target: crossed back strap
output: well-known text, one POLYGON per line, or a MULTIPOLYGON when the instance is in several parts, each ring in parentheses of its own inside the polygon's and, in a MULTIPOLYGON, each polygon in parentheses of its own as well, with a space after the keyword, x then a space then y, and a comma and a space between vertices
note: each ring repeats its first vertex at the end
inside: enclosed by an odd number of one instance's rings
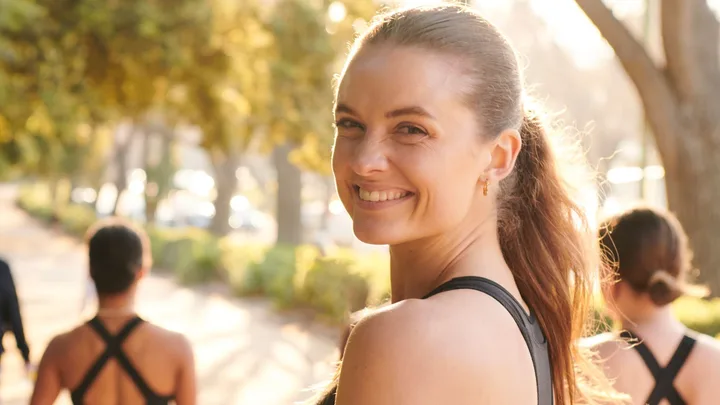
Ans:
POLYGON ((670 405, 686 405, 686 403, 682 398, 674 385, 674 381, 695 345, 696 340, 688 335, 684 336, 677 348, 671 359, 665 367, 661 367, 655 357, 644 342, 632 332, 626 330, 621 333, 621 337, 631 341, 634 345, 634 347, 653 376, 655 380, 655 385, 646 402, 649 405, 658 405, 662 399, 666 399, 670 405))

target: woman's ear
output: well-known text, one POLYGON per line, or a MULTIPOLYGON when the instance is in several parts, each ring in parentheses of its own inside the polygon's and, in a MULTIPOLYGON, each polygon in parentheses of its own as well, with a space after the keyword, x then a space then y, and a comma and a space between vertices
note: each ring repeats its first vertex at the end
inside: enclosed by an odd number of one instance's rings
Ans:
POLYGON ((493 142, 491 148, 491 161, 487 171, 489 178, 494 182, 498 182, 511 174, 522 146, 521 136, 517 130, 511 129, 506 129, 499 134, 493 142))

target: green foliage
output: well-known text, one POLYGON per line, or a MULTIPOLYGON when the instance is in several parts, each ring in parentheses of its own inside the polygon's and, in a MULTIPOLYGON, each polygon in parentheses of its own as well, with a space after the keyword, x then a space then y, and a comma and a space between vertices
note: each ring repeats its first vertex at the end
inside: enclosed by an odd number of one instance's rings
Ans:
POLYGON ((62 228, 69 234, 79 237, 83 237, 92 224, 97 220, 94 210, 89 206, 71 204, 54 209, 52 205, 50 189, 47 184, 40 183, 29 185, 25 185, 20 188, 17 203, 18 206, 26 211, 31 215, 46 222, 51 222, 56 218, 59 222, 62 228))
POLYGON ((38 184, 33 185, 27 185, 20 188, 17 201, 18 206, 33 216, 44 221, 49 222, 53 216, 53 209, 51 203, 51 199, 48 187, 38 184))
POLYGON ((365 307, 369 294, 369 287, 367 281, 362 275, 352 271, 353 261, 342 257, 328 257, 319 259, 310 270, 303 286, 303 298, 306 302, 334 320, 341 321, 347 318, 350 313, 365 307))
POLYGON ((83 126, 93 127, 125 117, 137 118, 153 107, 163 107, 169 115, 175 107, 172 90, 182 86, 189 70, 194 66, 211 64, 199 51, 188 51, 208 48, 210 41, 210 9, 208 3, 200 0, 165 0, 149 2, 142 0, 111 1, 89 0, 72 1, 26 0, 1 0, 0 35, 0 105, 5 106, 0 113, 0 162, 11 167, 20 166, 26 171, 42 175, 72 175, 82 171, 85 157, 90 157, 92 132, 88 135, 83 126))
POLYGON ((176 275, 181 283, 188 284, 196 284, 206 282, 218 277, 221 264, 221 252, 218 240, 205 230, 192 228, 182 229, 163 229, 150 226, 147 230, 151 245, 151 249, 154 265, 160 270, 170 271, 176 275))
POLYGON ((79 237, 83 237, 87 231, 97 220, 96 214, 93 208, 88 206, 82 205, 70 204, 60 209, 57 215, 61 225, 65 231, 72 235, 79 237))
POLYGON ((302 285, 302 281, 319 253, 314 246, 292 246, 276 245, 267 251, 263 260, 259 262, 250 264, 245 281, 244 294, 263 294, 269 296, 276 305, 281 308, 288 308, 298 301, 298 286, 302 285))
POLYGON ((712 336, 720 335, 720 298, 715 298, 711 300, 706 300, 695 298, 684 297, 677 300, 673 305, 674 312, 683 323, 691 329, 712 336))
POLYGON ((268 248, 264 245, 249 243, 238 244, 234 243, 228 239, 222 239, 220 244, 221 254, 221 267, 225 278, 229 284, 233 292, 238 295, 246 295, 254 293, 259 293, 262 289, 256 273, 257 266, 264 258, 268 248))
POLYGON ((389 259, 386 255, 374 254, 360 254, 350 249, 336 249, 327 256, 318 258, 306 276, 302 285, 302 300, 332 320, 340 322, 346 320, 349 314, 369 306, 376 306, 388 300, 390 295, 389 259))

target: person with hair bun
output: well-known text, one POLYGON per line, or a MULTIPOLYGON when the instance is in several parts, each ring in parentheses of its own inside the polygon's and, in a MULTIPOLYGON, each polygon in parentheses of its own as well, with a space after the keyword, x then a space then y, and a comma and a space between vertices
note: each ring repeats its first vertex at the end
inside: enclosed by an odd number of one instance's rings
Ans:
POLYGON ((720 395, 720 344, 713 338, 688 330, 673 314, 670 304, 683 295, 702 296, 708 294, 705 288, 687 284, 686 278, 691 266, 692 255, 682 226, 672 214, 651 208, 635 208, 605 220, 600 227, 600 245, 606 260, 604 270, 611 282, 603 290, 609 312, 621 327, 620 340, 612 332, 589 339, 587 343, 595 348, 603 361, 607 376, 614 381, 616 390, 630 395, 634 404, 704 405, 718 404, 720 395))

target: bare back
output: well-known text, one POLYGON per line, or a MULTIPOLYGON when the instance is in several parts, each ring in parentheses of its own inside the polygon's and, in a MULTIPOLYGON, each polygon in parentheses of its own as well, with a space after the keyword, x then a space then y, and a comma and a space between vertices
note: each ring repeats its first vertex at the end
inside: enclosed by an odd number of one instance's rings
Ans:
MULTIPOLYGON (((54 398, 51 378, 56 377, 58 389, 66 389, 72 392, 74 401, 89 405, 152 404, 165 404, 174 399, 178 405, 195 404, 194 367, 190 345, 183 336, 146 322, 139 322, 114 349, 106 340, 108 336, 116 337, 129 322, 125 319, 105 319, 99 322, 108 333, 105 338, 88 322, 65 334, 56 337, 50 344, 42 361, 38 375, 38 389, 46 389, 41 385, 47 385, 47 396, 54 398), (153 392, 149 400, 147 390, 153 392), (123 355, 128 361, 123 365, 123 355), (106 362, 101 359, 107 357, 106 362)), ((43 401, 44 393, 35 392, 31 405, 52 404, 43 401)))
MULTIPOLYGON (((664 392, 675 389, 680 399, 687 405, 715 405, 720 394, 720 387, 717 383, 720 379, 720 344, 708 336, 691 333, 692 338, 696 340, 671 384, 662 382, 664 392)), ((614 386, 620 392, 631 395, 633 405, 645 405, 656 385, 656 380, 633 343, 619 340, 614 335, 606 334, 594 338, 592 344, 603 360, 607 376, 615 382, 614 386)), ((657 361, 660 368, 666 368, 680 347, 684 337, 681 333, 675 336, 647 334, 641 340, 657 361)), ((662 405, 674 405, 664 397, 658 404, 662 405)))

